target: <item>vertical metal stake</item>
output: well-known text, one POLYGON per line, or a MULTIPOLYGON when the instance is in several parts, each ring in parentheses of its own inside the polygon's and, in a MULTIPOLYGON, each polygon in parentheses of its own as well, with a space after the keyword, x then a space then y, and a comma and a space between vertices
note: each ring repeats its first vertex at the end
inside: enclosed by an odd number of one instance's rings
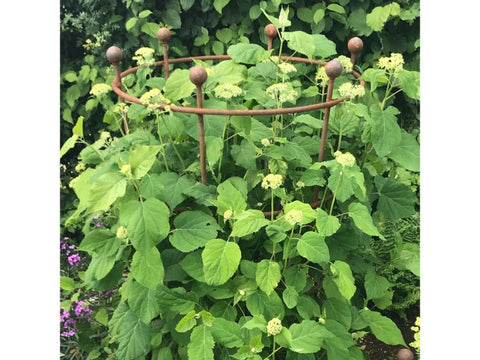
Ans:
POLYGON ((264 31, 264 32, 267 37, 267 50, 271 50, 273 46, 273 40, 277 33, 277 30, 273 24, 269 24, 265 26, 264 31))
POLYGON ((157 34, 157 38, 159 39, 162 44, 163 52, 164 63, 165 79, 168 79, 169 75, 168 51, 167 44, 170 38, 171 38, 171 34, 169 30, 167 28, 163 27, 158 30, 157 34))
MULTIPOLYGON (((107 60, 112 64, 114 68, 115 76, 114 82, 118 88, 122 90, 121 73, 119 63, 123 58, 123 54, 120 48, 112 46, 107 49, 106 54, 107 60)), ((128 118, 125 113, 125 117, 123 117, 123 123, 125 134, 129 134, 128 118)), ((119 102, 124 103, 124 98, 119 95, 119 102)))
MULTIPOLYGON (((206 71, 203 67, 199 66, 195 66, 189 71, 189 76, 191 81, 196 87, 197 104, 197 108, 203 108, 203 97, 202 86, 205 82, 208 76, 206 71)), ((201 181, 203 184, 207 184, 206 159, 206 151, 205 142, 204 127, 203 114, 198 114, 199 139, 200 155, 201 181)))

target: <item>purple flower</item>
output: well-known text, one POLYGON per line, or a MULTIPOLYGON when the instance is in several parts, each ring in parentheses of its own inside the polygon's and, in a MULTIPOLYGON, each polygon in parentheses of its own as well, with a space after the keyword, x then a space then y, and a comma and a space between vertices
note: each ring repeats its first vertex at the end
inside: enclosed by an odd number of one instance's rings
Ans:
POLYGON ((71 337, 75 335, 75 329, 71 329, 70 331, 65 331, 61 333, 61 336, 67 337, 71 337))
POLYGON ((94 216, 93 219, 94 221, 98 220, 98 216, 94 216))
POLYGON ((98 228, 99 228, 103 226, 103 223, 99 222, 94 225, 98 228))
POLYGON ((71 266, 75 266, 79 263, 81 259, 79 255, 80 254, 74 254, 69 256, 68 257, 68 261, 71 266))
POLYGON ((69 249, 73 249, 72 250, 76 248, 77 247, 73 244, 69 246, 69 249))

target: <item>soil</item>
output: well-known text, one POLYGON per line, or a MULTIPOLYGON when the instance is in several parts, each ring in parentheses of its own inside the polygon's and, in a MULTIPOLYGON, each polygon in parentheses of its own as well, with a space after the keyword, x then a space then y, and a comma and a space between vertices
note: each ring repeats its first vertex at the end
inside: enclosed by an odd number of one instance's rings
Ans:
MULTIPOLYGON (((368 355, 368 360, 397 360, 396 353, 405 346, 397 345, 394 346, 385 344, 377 339, 373 334, 369 333, 361 340, 360 344, 365 346, 364 352, 368 355)), ((393 315, 389 316, 397 325, 402 333, 406 344, 414 341, 413 331, 409 328, 415 324, 416 315, 412 312, 411 314, 407 314, 407 319, 398 318, 393 315)), ((417 360, 418 358, 413 348, 410 348, 415 355, 414 359, 417 360)))

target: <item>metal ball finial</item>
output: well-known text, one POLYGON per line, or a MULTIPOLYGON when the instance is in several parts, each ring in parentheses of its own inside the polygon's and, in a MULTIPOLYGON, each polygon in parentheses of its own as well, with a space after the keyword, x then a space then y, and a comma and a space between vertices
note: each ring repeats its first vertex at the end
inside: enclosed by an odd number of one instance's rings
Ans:
POLYGON ((160 27, 157 33, 157 37, 162 43, 166 43, 170 40, 171 36, 171 34, 169 30, 165 27, 160 27))
POLYGON ((399 360, 414 360, 414 355, 412 351, 406 348, 402 348, 397 352, 396 357, 399 360))
POLYGON ((341 63, 339 61, 335 60, 330 60, 325 66, 325 71, 328 77, 332 79, 338 77, 343 71, 343 67, 341 63))
POLYGON ((106 53, 106 57, 109 62, 113 64, 117 63, 123 59, 123 54, 120 48, 116 46, 111 46, 107 49, 106 53))
POLYGON ((203 85, 207 79, 208 76, 206 70, 201 66, 197 65, 190 69, 189 76, 190 79, 192 83, 198 87, 203 85))
POLYGON ((269 38, 274 38, 276 36, 277 32, 276 28, 275 27, 273 24, 269 24, 265 26, 264 31, 265 35, 269 38))
POLYGON ((348 41, 348 46, 347 44, 348 49, 351 53, 356 54, 360 52, 363 48, 363 41, 358 37, 354 37, 348 41))

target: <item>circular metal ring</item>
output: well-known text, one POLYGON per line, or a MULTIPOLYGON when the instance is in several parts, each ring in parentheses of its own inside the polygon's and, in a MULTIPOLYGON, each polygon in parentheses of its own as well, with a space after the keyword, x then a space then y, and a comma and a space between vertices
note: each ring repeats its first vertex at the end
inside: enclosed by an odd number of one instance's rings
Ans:
MULTIPOLYGON (((184 113, 208 115, 240 116, 249 115, 270 115, 298 113, 332 107, 344 101, 344 97, 329 101, 315 104, 294 107, 275 109, 255 109, 235 110, 219 109, 197 108, 163 104, 158 104, 158 108, 162 110, 169 109, 170 111, 184 113)), ((195 60, 229 60, 232 58, 228 55, 206 55, 204 56, 199 56, 170 59, 167 61, 170 63, 176 63, 191 62, 195 60)), ((130 95, 121 90, 119 81, 116 77, 112 85, 113 91, 122 98, 130 102, 145 105, 136 97, 130 95)), ((297 57, 281 56, 281 60, 287 60, 293 62, 317 65, 326 65, 326 62, 297 57)), ((120 79, 135 72, 139 69, 146 66, 136 66, 124 71, 120 73, 120 79)), ((361 85, 364 86, 364 80, 360 78, 360 74, 352 70, 352 74, 359 80, 361 85)), ((155 65, 151 65, 152 68, 163 65, 164 60, 156 61, 155 65)))

